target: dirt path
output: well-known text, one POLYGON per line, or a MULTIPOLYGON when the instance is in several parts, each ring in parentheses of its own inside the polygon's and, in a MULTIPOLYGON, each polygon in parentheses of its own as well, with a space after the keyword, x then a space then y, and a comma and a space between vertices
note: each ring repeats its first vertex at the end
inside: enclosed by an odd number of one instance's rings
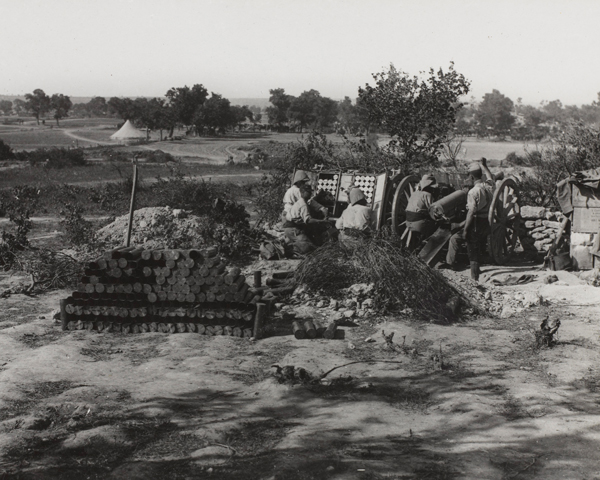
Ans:
MULTIPOLYGON (((565 479, 592 479, 600 472, 600 352, 599 333, 600 293, 568 277, 553 285, 543 285, 541 273, 536 282, 525 286, 496 289, 494 294, 509 298, 527 292, 547 298, 550 303, 503 318, 474 318, 456 325, 421 324, 406 318, 376 318, 348 323, 344 340, 295 340, 288 332, 290 321, 277 316, 274 330, 283 334, 258 341, 228 337, 209 337, 192 334, 152 334, 134 335, 62 332, 49 315, 68 292, 58 292, 35 299, 17 295, 2 300, 0 315, 0 478, 113 478, 126 479, 171 478, 268 479, 565 479), (354 361, 326 376, 329 382, 308 386, 279 383, 271 376, 271 364, 300 366, 316 374, 354 361), (532 332, 547 313, 561 318, 560 343, 552 349, 536 349, 532 332), (405 355, 388 351, 380 331, 393 332, 398 343, 404 338, 413 354, 405 355), (441 351, 443 368, 431 358, 441 351)), ((298 306, 295 315, 329 319, 332 310, 298 306)))
POLYGON ((105 145, 109 145, 113 146, 116 144, 113 142, 109 142, 97 140, 93 140, 77 134, 73 133, 75 131, 79 129, 62 129, 63 133, 64 133, 70 137, 90 144, 105 145))

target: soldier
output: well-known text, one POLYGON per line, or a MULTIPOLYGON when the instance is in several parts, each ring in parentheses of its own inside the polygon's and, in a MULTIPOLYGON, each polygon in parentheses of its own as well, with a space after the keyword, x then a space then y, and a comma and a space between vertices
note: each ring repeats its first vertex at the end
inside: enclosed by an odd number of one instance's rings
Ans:
POLYGON ((298 256, 302 256, 314 250, 316 246, 323 243, 322 235, 327 231, 330 226, 328 221, 316 219, 312 216, 311 212, 312 206, 309 206, 309 202, 312 195, 312 188, 308 185, 304 184, 299 189, 300 197, 286 214, 286 220, 283 225, 284 232, 293 245, 294 253, 298 256))
POLYGON ((435 200, 434 195, 437 188, 437 182, 434 176, 429 174, 424 174, 419 184, 419 190, 415 191, 410 197, 406 209, 406 226, 418 239, 418 244, 422 240, 432 235, 438 227, 429 214, 429 209, 435 200))
POLYGON ((346 246, 355 246, 360 243, 360 239, 365 238, 375 226, 375 219, 374 212, 367 205, 365 196, 361 189, 357 188, 353 188, 349 191, 348 196, 350 205, 344 210, 336 222, 335 226, 340 232, 339 240, 346 246))
MULTIPOLYGON (((300 187, 308 183, 310 179, 306 172, 301 170, 297 170, 294 175, 293 184, 286 192, 283 199, 284 209, 282 216, 283 223, 286 221, 286 215, 291 209, 294 204, 301 198, 300 187)), ((321 212, 326 220, 328 216, 328 212, 327 208, 321 205, 314 199, 309 199, 307 203, 311 208, 321 212)))
POLYGON ((454 234, 450 239, 446 261, 449 266, 453 267, 456 262, 456 257, 458 250, 466 241, 472 279, 478 281, 480 272, 479 265, 479 249, 485 242, 489 233, 488 213, 492 202, 495 184, 494 177, 488 168, 486 159, 482 158, 480 162, 471 164, 469 168, 469 175, 474 184, 467 194, 467 216, 463 229, 454 234), (486 180, 481 179, 485 172, 486 180))

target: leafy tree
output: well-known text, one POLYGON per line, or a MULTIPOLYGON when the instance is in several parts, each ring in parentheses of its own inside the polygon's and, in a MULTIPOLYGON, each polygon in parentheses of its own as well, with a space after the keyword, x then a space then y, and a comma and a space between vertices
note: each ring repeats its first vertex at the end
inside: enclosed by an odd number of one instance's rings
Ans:
POLYGON ((88 113, 92 116, 105 116, 108 112, 108 107, 105 97, 93 97, 86 105, 88 113))
POLYGON ((300 95, 292 100, 289 109, 289 118, 299 123, 301 132, 303 131, 304 127, 315 124, 317 119, 318 112, 318 108, 321 98, 320 93, 312 88, 311 90, 302 92, 300 95))
POLYGON ((68 113, 72 106, 73 105, 69 97, 62 94, 53 94, 51 98, 51 109, 54 111, 53 116, 57 123, 57 127, 59 124, 59 120, 68 116, 68 113))
POLYGON ((151 130, 160 130, 160 138, 162 141, 162 133, 164 129, 169 129, 172 124, 171 112, 164 99, 156 98, 149 99, 143 98, 139 98, 134 101, 135 118, 136 122, 151 130))
POLYGON ((166 94, 168 105, 172 110, 172 115, 171 117, 173 122, 171 126, 170 136, 171 137, 176 123, 188 126, 194 124, 195 117, 199 109, 204 103, 208 96, 208 92, 204 86, 200 84, 195 84, 191 89, 187 86, 176 88, 171 88, 166 94))
POLYGON ((373 122, 380 125, 393 137, 392 144, 401 156, 405 157, 404 164, 437 164, 441 149, 453 127, 457 113, 462 106, 459 98, 468 93, 470 84, 463 75, 455 71, 452 62, 447 72, 440 69, 436 72, 431 69, 427 78, 421 79, 416 76, 412 77, 405 73, 397 70, 392 63, 388 71, 374 74, 375 86, 367 85, 363 88, 359 88, 359 97, 368 114, 369 123, 373 122))
POLYGON ((8 100, 0 100, 0 112, 7 116, 12 114, 13 106, 13 105, 12 101, 8 100))
POLYGON ((252 111, 248 106, 244 105, 245 106, 230 106, 233 113, 234 118, 236 119, 235 123, 238 124, 243 123, 247 119, 252 122, 254 119, 254 115, 252 111))
POLYGON ((557 124, 559 125, 564 123, 565 119, 565 112, 563 108, 562 102, 559 100, 554 100, 549 102, 543 102, 542 107, 544 113, 548 122, 557 124))
POLYGON ((134 120, 136 117, 136 111, 133 99, 125 98, 111 97, 107 103, 109 113, 117 116, 124 120, 134 120))
POLYGON ((27 103, 24 101, 20 99, 15 99, 13 103, 13 107, 18 116, 27 112, 27 103))
MULTIPOLYGON (((2 140, 0 138, 0 160, 11 160, 15 158, 15 155, 11 147, 2 140)), ((0 203, 1 205, 1 200, 0 203)))
POLYGON ((328 97, 321 97, 319 102, 317 106, 317 125, 319 129, 324 129, 332 126, 337 119, 338 109, 338 102, 328 97))
POLYGON ((478 133, 482 135, 486 135, 490 132, 501 137, 505 137, 516 120, 512 113, 514 104, 511 99, 502 94, 495 89, 490 93, 485 94, 475 113, 475 119, 478 123, 478 133))
POLYGON ((234 112, 231 108, 229 100, 216 93, 211 93, 211 97, 205 101, 201 107, 197 109, 193 122, 198 132, 202 132, 205 127, 208 130, 209 134, 213 134, 220 130, 222 131, 236 124, 236 117, 234 112))
POLYGON ((25 103, 27 111, 31 112, 36 119, 38 126, 40 117, 43 116, 50 111, 51 107, 51 99, 45 93, 42 89, 37 89, 32 92, 25 95, 26 102, 25 103))
POLYGON ((269 90, 271 96, 270 96, 269 100, 272 106, 266 108, 266 112, 268 116, 269 125, 281 126, 288 123, 289 119, 288 112, 294 97, 285 93, 284 88, 278 88, 269 90))
POLYGON ((338 114, 337 119, 339 123, 343 130, 348 132, 355 133, 357 129, 358 122, 356 108, 349 96, 345 96, 343 100, 338 103, 338 114))

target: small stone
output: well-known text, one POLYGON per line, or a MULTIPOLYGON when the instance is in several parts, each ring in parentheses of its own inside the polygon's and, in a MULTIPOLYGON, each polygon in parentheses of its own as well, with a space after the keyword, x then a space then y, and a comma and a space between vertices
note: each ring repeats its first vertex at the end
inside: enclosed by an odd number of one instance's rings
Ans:
POLYGON ((356 347, 353 343, 349 342, 348 344, 348 348, 352 350, 356 348, 356 347))
POLYGON ((329 307, 335 310, 337 310, 339 307, 339 302, 337 300, 333 299, 331 299, 329 305, 329 307))
POLYGON ((492 300, 492 295, 491 291, 487 291, 484 295, 484 298, 487 300, 492 300))
POLYGON ((279 311, 282 310, 282 309, 284 305, 283 303, 275 303, 274 305, 275 309, 279 311))
POLYGON ((347 308, 352 308, 357 305, 356 304, 355 300, 351 299, 347 299, 343 301, 343 306, 347 308))
POLYGON ((364 318, 367 314, 368 313, 364 310, 360 310, 357 312, 357 316, 360 318, 364 318))
POLYGON ((334 471, 335 469, 336 468, 332 466, 328 466, 326 469, 326 471, 334 471))
POLYGON ((41 319, 45 319, 47 318, 43 315, 42 315, 37 318, 41 319))
POLYGON ((367 337, 365 340, 366 343, 372 343, 376 341, 376 340, 371 337, 367 337))
POLYGON ((325 306, 325 302, 323 300, 319 300, 321 301, 317 302, 316 307, 319 308, 323 308, 325 306))
POLYGON ((350 318, 354 317, 355 313, 355 311, 353 310, 347 310, 343 312, 343 316, 346 318, 350 318))
POLYGON ((331 320, 334 321, 338 321, 343 319, 344 317, 343 313, 341 312, 336 312, 331 316, 331 320))

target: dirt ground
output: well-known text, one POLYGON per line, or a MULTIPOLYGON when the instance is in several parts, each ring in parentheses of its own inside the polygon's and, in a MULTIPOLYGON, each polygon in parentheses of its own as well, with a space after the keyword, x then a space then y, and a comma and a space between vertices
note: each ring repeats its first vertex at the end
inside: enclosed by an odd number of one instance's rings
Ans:
MULTIPOLYGON (((404 317, 372 317, 349 320, 342 328, 345 338, 337 340, 296 340, 290 333, 291 316, 327 320, 334 311, 303 305, 285 307, 274 314, 269 324, 270 337, 260 340, 181 334, 146 333, 141 335, 105 334, 84 331, 64 332, 51 315, 66 290, 37 297, 14 295, 0 300, 0 479, 152 479, 156 478, 275 479, 600 479, 600 324, 600 290, 582 284, 575 276, 561 271, 560 281, 549 286, 542 282, 549 272, 535 271, 537 281, 521 287, 480 287, 508 299, 527 291, 543 297, 543 304, 506 318, 471 317, 451 326, 423 323, 404 317), (339 366, 316 385, 281 383, 273 376, 273 365, 302 367, 317 376, 339 366), (559 343, 552 348, 537 348, 533 332, 547 314, 560 319, 559 343), (406 355, 389 350, 381 334, 382 330, 409 347, 406 355)), ((507 272, 522 273, 523 268, 485 268, 486 278, 496 278, 507 272)), ((0 290, 19 279, 2 276, 0 290)), ((271 261, 269 269, 289 268, 271 261)))

